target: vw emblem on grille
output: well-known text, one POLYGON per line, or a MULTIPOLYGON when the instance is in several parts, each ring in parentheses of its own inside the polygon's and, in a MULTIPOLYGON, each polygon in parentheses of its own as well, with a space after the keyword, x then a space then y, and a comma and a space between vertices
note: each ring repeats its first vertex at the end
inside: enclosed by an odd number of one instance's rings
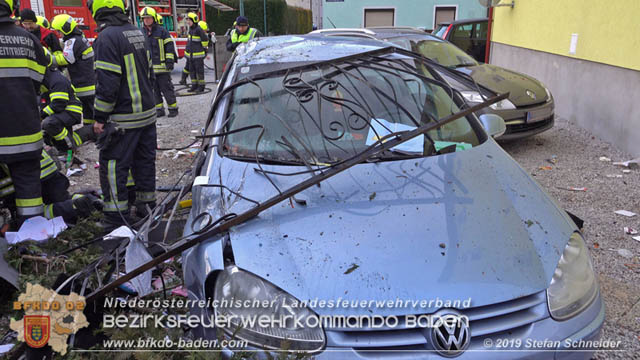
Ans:
POLYGON ((468 323, 468 318, 453 310, 446 309, 436 312, 433 316, 437 319, 441 320, 434 320, 434 325, 430 330, 430 340, 436 352, 445 357, 455 357, 460 355, 470 346, 470 331, 468 323))
POLYGON ((526 94, 531 98, 534 100, 536 100, 536 98, 537 98, 535 93, 530 90, 526 90, 526 94))

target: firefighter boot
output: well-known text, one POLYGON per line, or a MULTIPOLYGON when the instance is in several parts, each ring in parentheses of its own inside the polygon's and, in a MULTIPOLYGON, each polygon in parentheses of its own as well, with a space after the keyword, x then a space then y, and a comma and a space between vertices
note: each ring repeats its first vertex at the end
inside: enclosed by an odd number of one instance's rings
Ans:
POLYGON ((180 85, 187 85, 186 81, 189 75, 188 73, 184 73, 183 71, 181 79, 179 82, 180 85))
POLYGON ((164 108, 156 108, 157 116, 158 118, 166 116, 165 115, 165 113, 164 108))

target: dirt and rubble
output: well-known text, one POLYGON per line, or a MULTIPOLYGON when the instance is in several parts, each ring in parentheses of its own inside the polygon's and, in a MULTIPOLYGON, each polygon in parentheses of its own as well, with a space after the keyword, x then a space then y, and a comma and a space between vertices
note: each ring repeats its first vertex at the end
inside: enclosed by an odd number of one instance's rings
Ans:
MULTIPOLYGON (((600 282, 600 289, 606 305, 607 313, 602 340, 621 340, 624 351, 616 352, 596 353, 596 358, 603 359, 615 358, 626 359, 640 354, 640 242, 624 232, 624 226, 640 230, 640 169, 629 169, 614 165, 613 162, 628 160, 632 157, 579 127, 574 123, 564 119, 557 119, 555 127, 545 133, 520 141, 501 144, 503 148, 520 163, 523 168, 533 176, 560 205, 585 220, 584 232, 600 282), (626 210, 639 214, 631 217, 615 214, 615 210, 626 210), (620 254, 619 249, 629 250, 620 254), (603 156, 612 161, 601 160, 603 156)), ((158 118, 158 147, 163 148, 183 147, 192 143, 204 124, 214 95, 214 91, 202 95, 178 97, 180 113, 176 118, 158 118)), ((157 186, 171 186, 191 165, 192 153, 187 148, 180 151, 157 151, 156 173, 157 186)), ((99 188, 97 163, 98 153, 93 144, 82 147, 77 156, 86 163, 87 167, 83 175, 71 177, 71 191, 92 187, 99 188)), ((0 336, 5 334, 6 315, 2 315, 0 321, 0 336)), ((173 74, 174 84, 179 81, 181 68, 177 68, 173 74)), ((207 70, 207 80, 213 80, 213 73, 207 70)), ((215 90, 215 84, 207 84, 209 88, 215 90)), ((90 234, 83 234, 84 238, 90 238, 90 234)))

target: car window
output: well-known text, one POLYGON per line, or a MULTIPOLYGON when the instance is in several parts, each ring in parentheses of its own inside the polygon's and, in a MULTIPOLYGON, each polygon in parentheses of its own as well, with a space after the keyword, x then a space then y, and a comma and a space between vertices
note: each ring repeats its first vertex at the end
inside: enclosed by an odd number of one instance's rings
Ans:
POLYGON ((477 65, 477 63, 473 58, 463 51, 455 46, 446 42, 434 40, 411 40, 412 51, 419 53, 424 56, 439 63, 440 64, 449 67, 454 68, 462 66, 470 66, 477 65))
POLYGON ((474 29, 474 36, 473 34, 474 39, 482 40, 486 40, 487 38, 488 26, 488 22, 480 22, 475 24, 474 29))
POLYGON ((472 35, 473 25, 474 24, 461 24, 463 25, 458 25, 454 26, 454 28, 452 32, 452 36, 453 38, 466 39, 470 39, 472 35))
POLYGON ((441 38, 444 38, 445 32, 449 25, 447 24, 440 24, 442 25, 438 25, 438 27, 431 33, 434 35, 441 38))
MULTIPOLYGON (((349 158, 364 150, 382 136, 390 132, 406 130, 440 119, 458 111, 458 107, 443 88, 426 81, 434 78, 427 70, 414 64, 394 61, 380 61, 374 65, 362 64, 325 65, 312 70, 302 71, 260 79, 240 86, 234 90, 226 121, 228 132, 248 127, 261 127, 230 134, 223 140, 223 153, 228 156, 252 159, 257 155, 262 158, 280 161, 299 161, 301 156, 311 163, 331 163, 349 158)), ((428 133, 437 142, 450 142, 463 143, 470 147, 479 144, 479 137, 467 118, 461 118, 428 133)), ((423 136, 408 144, 400 150, 421 154, 433 144, 423 136)))

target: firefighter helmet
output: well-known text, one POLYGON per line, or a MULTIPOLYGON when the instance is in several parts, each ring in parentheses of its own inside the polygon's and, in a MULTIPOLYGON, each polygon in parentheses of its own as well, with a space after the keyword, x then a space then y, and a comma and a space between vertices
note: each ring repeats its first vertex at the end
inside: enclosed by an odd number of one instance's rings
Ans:
POLYGON ((65 35, 69 34, 76 28, 77 24, 73 17, 67 14, 60 14, 55 16, 52 20, 51 25, 52 28, 61 32, 65 35))
POLYGON ((0 0, 0 6, 4 5, 5 6, 9 9, 10 13, 13 13, 15 4, 18 4, 18 9, 19 7, 19 3, 17 2, 13 3, 15 2, 12 0, 0 0))
POLYGON ((49 29, 50 27, 49 21, 45 18, 45 17, 37 15, 39 16, 36 16, 36 23, 41 27, 49 29))
POLYGON ((141 18, 147 17, 151 17, 152 18, 157 22, 157 13, 153 8, 149 7, 144 7, 140 12, 139 14, 141 18))
POLYGON ((209 30, 208 27, 207 23, 204 21, 199 21, 198 24, 204 31, 208 31, 209 30))
POLYGON ((111 10, 120 11, 125 14, 125 5, 123 0, 88 0, 87 6, 91 12, 92 16, 95 20, 96 15, 103 10, 107 10, 107 9, 111 10))
POLYGON ((156 22, 161 25, 163 25, 164 19, 163 21, 163 16, 158 13, 156 13, 156 22))
POLYGON ((198 15, 197 14, 193 12, 189 12, 187 15, 188 18, 192 20, 194 24, 197 24, 199 21, 198 15))

